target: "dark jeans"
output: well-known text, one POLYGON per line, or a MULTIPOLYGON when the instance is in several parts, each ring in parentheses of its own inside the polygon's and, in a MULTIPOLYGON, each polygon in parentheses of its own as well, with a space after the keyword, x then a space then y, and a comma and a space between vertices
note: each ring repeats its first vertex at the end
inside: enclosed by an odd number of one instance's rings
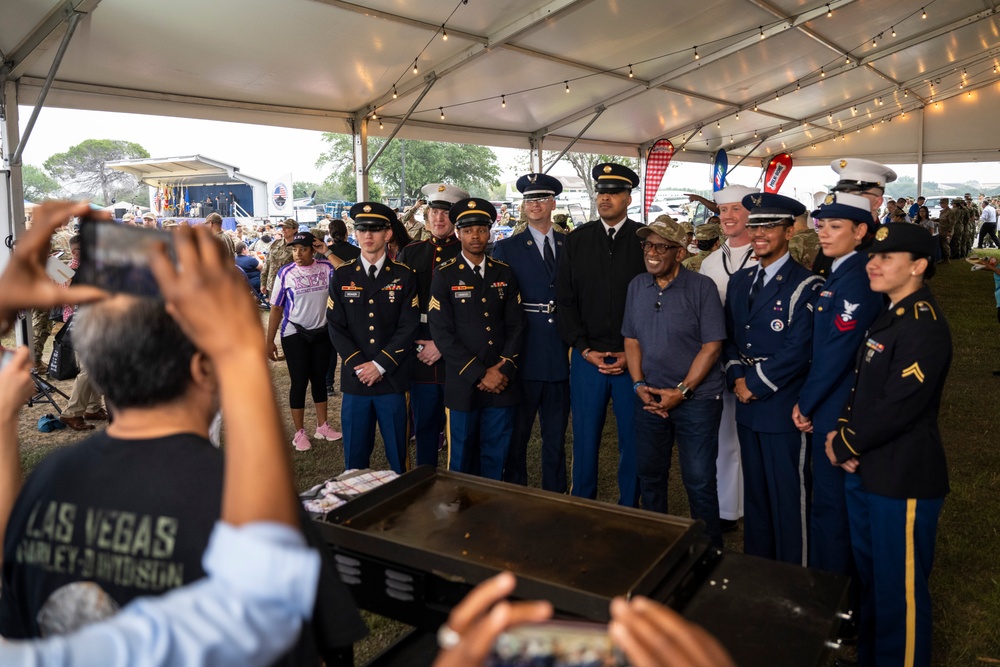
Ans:
POLYGON ((983 248, 983 242, 987 236, 992 240, 996 247, 1000 248, 1000 240, 997 235, 997 223, 983 223, 980 229, 979 236, 977 244, 979 248, 983 248))
POLYGON ((311 392, 314 403, 327 403, 327 394, 325 380, 325 374, 333 348, 328 336, 323 336, 311 342, 306 340, 302 334, 294 333, 281 338, 281 345, 289 372, 290 381, 289 396, 289 404, 292 409, 303 409, 305 405, 305 397, 307 388, 311 387, 311 392))
POLYGON ((682 478, 688 497, 692 518, 705 522, 705 531, 715 547, 722 547, 717 486, 718 435, 723 403, 720 399, 693 399, 685 401, 669 412, 669 417, 664 418, 644 410, 641 401, 635 398, 634 405, 640 495, 643 509, 664 513, 668 513, 668 483, 673 447, 676 436, 682 478))

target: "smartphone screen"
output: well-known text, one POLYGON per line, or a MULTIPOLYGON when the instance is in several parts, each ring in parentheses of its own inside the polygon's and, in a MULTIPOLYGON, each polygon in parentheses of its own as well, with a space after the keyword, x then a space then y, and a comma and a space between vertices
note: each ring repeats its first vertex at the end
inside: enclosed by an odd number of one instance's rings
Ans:
POLYGON ((78 284, 92 285, 113 293, 127 293, 139 296, 160 298, 160 291, 149 267, 149 252, 160 243, 165 243, 172 261, 176 261, 172 234, 164 231, 123 225, 111 222, 83 220, 80 229, 81 239, 80 264, 74 281, 78 284))
POLYGON ((618 667, 626 664, 624 657, 612 644, 607 634, 607 625, 591 623, 560 621, 551 621, 512 627, 497 638, 487 664, 493 667, 520 667, 524 665, 558 665, 562 667, 618 667))

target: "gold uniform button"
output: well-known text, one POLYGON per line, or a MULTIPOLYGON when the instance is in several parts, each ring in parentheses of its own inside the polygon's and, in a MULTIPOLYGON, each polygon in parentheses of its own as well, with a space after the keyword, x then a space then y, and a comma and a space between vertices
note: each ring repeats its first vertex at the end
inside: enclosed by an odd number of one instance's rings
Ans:
POLYGON ((375 339, 370 339, 370 343, 373 344, 376 342, 375 339))
POLYGON ((487 312, 485 312, 484 315, 484 317, 489 317, 489 313, 487 312))
POLYGON ((485 329, 487 332, 491 331, 491 329, 488 325, 485 329))
POLYGON ((482 302, 485 303, 487 302, 487 299, 486 298, 482 298, 482 302))
POLYGON ((370 331, 374 331, 374 326, 370 326, 369 329, 370 331))
POLYGON ((896 315, 899 316, 903 315, 905 311, 904 308, 900 307, 896 309, 896 315))
POLYGON ((822 308, 821 306, 817 308, 818 312, 822 312, 823 310, 823 306, 822 308))
POLYGON ((369 318, 374 318, 374 314, 375 313, 371 312, 368 314, 369 318))
POLYGON ((493 345, 493 341, 492 340, 488 341, 488 343, 491 347, 493 345))
POLYGON ((437 257, 436 256, 435 261, 438 262, 442 261, 441 257, 437 257))
POLYGON ((374 303, 374 299, 369 299, 369 304, 373 305, 374 303))

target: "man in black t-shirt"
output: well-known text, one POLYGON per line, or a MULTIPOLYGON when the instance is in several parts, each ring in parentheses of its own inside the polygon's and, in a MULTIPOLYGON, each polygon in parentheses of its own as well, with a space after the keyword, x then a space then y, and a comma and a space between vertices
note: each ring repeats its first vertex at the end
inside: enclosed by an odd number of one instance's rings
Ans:
MULTIPOLYGON (((116 420, 106 430, 49 456, 28 478, 12 510, 4 541, 0 606, 0 635, 14 639, 60 634, 111 614, 136 597, 159 594, 204 577, 200 559, 221 509, 223 456, 208 440, 208 428, 219 407, 218 381, 209 358, 196 349, 159 302, 121 295, 79 309, 74 328, 75 347, 94 384, 103 392, 116 420)), ((347 646, 365 634, 364 625, 339 582, 322 576, 312 623, 317 632, 304 632, 292 663, 306 665, 305 655, 331 655, 337 646, 347 646)))

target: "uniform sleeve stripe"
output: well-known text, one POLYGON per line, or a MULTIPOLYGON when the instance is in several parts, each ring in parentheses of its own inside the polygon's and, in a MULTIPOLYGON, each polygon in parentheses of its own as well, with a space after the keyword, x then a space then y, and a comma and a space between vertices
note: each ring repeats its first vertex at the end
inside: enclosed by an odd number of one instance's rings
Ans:
POLYGON ((381 354, 383 354, 390 359, 393 363, 397 365, 397 367, 399 366, 398 362, 386 351, 384 349, 380 351, 383 353, 381 354))
POLYGON ((476 360, 475 356, 474 358, 469 361, 460 371, 460 375, 476 360))
POLYGON ((772 383, 766 376, 763 371, 760 364, 756 364, 754 367, 758 376, 762 382, 770 388, 773 392, 777 392, 779 390, 777 386, 772 383))

